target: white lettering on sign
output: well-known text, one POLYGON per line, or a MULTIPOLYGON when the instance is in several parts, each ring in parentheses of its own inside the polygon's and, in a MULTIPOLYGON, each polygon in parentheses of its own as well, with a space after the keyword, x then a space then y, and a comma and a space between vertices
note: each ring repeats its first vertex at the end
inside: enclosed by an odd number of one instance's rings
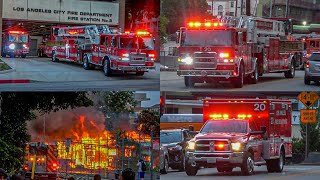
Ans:
POLYGON ((93 1, 71 0, 3 0, 3 18, 8 19, 30 20, 33 21, 59 22, 72 23, 95 24, 119 25, 119 3, 101 2, 93 1))
POLYGON ((282 124, 287 124, 287 119, 275 119, 271 118, 270 120, 271 124, 279 124, 277 125, 282 124))
POLYGON ((285 110, 277 110, 276 113, 277 116, 285 116, 287 111, 285 110))

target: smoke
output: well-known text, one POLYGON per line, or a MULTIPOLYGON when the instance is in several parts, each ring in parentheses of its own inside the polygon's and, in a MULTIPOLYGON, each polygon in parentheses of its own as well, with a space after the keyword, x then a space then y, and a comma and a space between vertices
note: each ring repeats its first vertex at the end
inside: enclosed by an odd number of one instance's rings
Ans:
POLYGON ((45 123, 45 141, 59 141, 64 140, 67 138, 76 139, 87 136, 93 138, 103 135, 105 127, 105 118, 103 113, 97 110, 93 107, 82 107, 74 109, 66 110, 62 110, 57 112, 53 112, 49 114, 41 115, 37 114, 37 119, 29 122, 27 127, 29 132, 31 136, 32 141, 41 141, 43 138, 43 133, 44 125, 45 123))

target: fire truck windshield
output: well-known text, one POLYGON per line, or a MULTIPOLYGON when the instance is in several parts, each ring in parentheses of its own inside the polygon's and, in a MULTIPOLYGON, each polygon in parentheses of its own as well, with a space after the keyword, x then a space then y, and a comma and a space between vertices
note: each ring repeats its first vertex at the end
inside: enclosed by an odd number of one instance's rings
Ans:
POLYGON ((125 49, 130 48, 128 49, 133 48, 137 48, 137 44, 136 43, 135 38, 131 37, 121 37, 120 40, 120 48, 127 48, 125 49))
POLYGON ((9 34, 8 39, 9 42, 14 42, 27 43, 28 41, 28 35, 23 34, 25 35, 13 34, 9 34))
POLYGON ((151 37, 138 37, 138 39, 139 49, 154 50, 154 39, 151 37))
POLYGON ((182 37, 182 46, 231 46, 232 44, 232 35, 231 31, 209 30, 188 30, 186 31, 185 31, 182 37))
POLYGON ((160 143, 163 144, 168 144, 172 143, 181 142, 182 138, 182 136, 181 131, 161 131, 160 134, 160 143))
POLYGON ((221 133, 247 133, 248 123, 247 121, 237 120, 209 120, 204 126, 201 130, 200 133, 216 133, 214 132, 221 133))

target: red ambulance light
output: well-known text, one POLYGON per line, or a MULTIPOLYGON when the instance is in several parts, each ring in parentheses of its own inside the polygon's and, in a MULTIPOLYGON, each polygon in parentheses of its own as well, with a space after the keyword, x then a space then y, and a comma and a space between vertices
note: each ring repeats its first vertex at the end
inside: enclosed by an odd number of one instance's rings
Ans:
POLYGON ((205 25, 205 27, 211 27, 213 25, 209 22, 206 22, 205 25))
POLYGON ((53 163, 53 167, 57 167, 57 164, 55 163, 53 163))
POLYGON ((138 30, 137 35, 150 35, 150 32, 143 31, 139 31, 138 30))
POLYGON ((224 24, 223 23, 219 23, 219 26, 223 26, 224 24))
POLYGON ((219 149, 223 149, 224 148, 224 144, 218 144, 217 146, 219 149))
POLYGON ((228 58, 229 57, 229 53, 220 53, 219 56, 221 58, 228 58))
POLYGON ((209 115, 210 118, 215 119, 228 119, 229 117, 229 115, 227 114, 213 114, 209 115))
POLYGON ((215 23, 213 24, 215 28, 216 27, 218 26, 218 23, 215 23))

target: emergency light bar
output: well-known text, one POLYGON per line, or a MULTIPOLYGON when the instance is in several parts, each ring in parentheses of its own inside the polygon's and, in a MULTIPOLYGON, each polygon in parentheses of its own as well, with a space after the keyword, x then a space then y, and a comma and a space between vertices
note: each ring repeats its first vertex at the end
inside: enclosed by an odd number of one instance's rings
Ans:
POLYGON ((199 22, 189 22, 188 25, 189 28, 199 28, 203 27, 206 28, 210 28, 225 27, 225 24, 220 22, 207 22, 203 23, 199 22))
POLYGON ((21 31, 10 31, 7 33, 12 34, 25 34, 27 32, 21 31))
MULTIPOLYGON (((210 114, 209 117, 213 120, 229 119, 230 115, 228 114, 210 114)), ((252 118, 252 115, 250 114, 237 114, 236 116, 232 115, 231 118, 243 119, 252 118)))

